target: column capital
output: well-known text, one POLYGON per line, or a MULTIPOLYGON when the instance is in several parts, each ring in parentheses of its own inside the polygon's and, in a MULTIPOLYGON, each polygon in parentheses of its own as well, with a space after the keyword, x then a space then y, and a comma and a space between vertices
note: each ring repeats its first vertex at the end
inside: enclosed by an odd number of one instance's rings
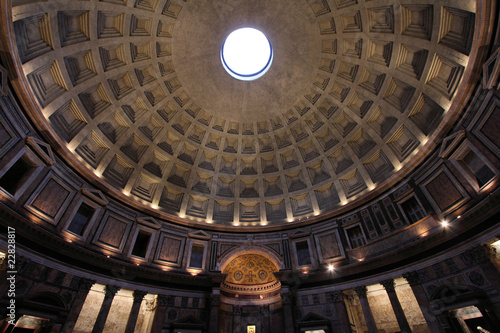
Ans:
POLYGON ((388 280, 381 281, 380 284, 383 285, 383 286, 387 292, 395 292, 395 283, 394 279, 386 279, 388 280))
POLYGON ((328 294, 331 298, 333 302, 342 302, 344 299, 344 294, 342 290, 338 290, 334 291, 328 292, 328 294))
POLYGON ((417 271, 409 271, 411 272, 404 273, 403 276, 407 281, 410 285, 412 287, 422 284, 420 283, 422 282, 420 276, 417 271))
POLYGON ((139 290, 134 290, 133 292, 133 296, 134 300, 133 301, 134 303, 138 303, 142 302, 142 301, 144 297, 147 293, 147 292, 139 290))
POLYGON ((162 295, 158 294, 157 297, 157 302, 158 306, 166 306, 168 305, 171 298, 171 296, 169 295, 162 295))
POLYGON ((292 303, 293 295, 291 292, 285 292, 280 294, 282 302, 282 304, 290 304, 292 303))
POLYGON ((146 299, 145 304, 146 311, 153 311, 155 308, 155 303, 154 299, 146 299))
POLYGON ((221 301, 221 295, 219 294, 211 294, 209 298, 211 307, 212 306, 219 306, 221 301))
POLYGON ((110 285, 106 285, 105 290, 105 299, 113 298, 115 295, 121 288, 117 286, 110 285))
POLYGON ((366 298, 367 296, 367 287, 363 285, 364 286, 359 286, 354 288, 354 290, 360 299, 361 298, 366 298))
POLYGON ((79 281, 78 287, 78 291, 88 293, 93 285, 95 284, 95 281, 89 279, 83 278, 82 277, 79 281))

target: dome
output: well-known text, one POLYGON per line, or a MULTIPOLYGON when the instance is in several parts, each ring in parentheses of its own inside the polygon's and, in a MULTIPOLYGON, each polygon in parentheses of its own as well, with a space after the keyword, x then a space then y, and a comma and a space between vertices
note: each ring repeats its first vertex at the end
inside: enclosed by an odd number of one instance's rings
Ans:
POLYGON ((48 134, 62 156, 87 179, 119 200, 157 215, 182 223, 229 227, 285 225, 322 215, 335 215, 393 185, 428 154, 456 118, 476 59, 473 24, 475 5, 471 3, 457 12, 442 7, 442 15, 463 23, 463 31, 456 32, 452 26, 433 27, 438 18, 432 6, 360 4, 354 1, 332 6, 326 2, 253 1, 248 3, 236 2, 226 7, 198 1, 137 4, 130 10, 120 1, 88 2, 75 11, 73 3, 62 4, 55 16, 24 16, 15 25, 18 60, 37 126, 48 134), (261 30, 273 46, 273 64, 264 77, 250 82, 237 80, 225 72, 220 60, 221 49, 228 33, 245 26, 261 30), (33 25, 41 31, 33 47, 18 37, 28 33, 33 25), (51 20, 58 22, 57 32, 50 29, 51 20))

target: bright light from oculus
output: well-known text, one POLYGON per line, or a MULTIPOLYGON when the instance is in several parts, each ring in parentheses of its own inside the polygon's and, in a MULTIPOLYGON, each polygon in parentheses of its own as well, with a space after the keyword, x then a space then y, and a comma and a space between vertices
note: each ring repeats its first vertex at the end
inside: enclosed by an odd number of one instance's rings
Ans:
POLYGON ((232 32, 225 40, 221 50, 221 60, 225 70, 234 78, 245 81, 250 81, 259 78, 265 74, 270 67, 273 59, 273 50, 270 42, 262 32, 253 28, 241 28, 232 32))

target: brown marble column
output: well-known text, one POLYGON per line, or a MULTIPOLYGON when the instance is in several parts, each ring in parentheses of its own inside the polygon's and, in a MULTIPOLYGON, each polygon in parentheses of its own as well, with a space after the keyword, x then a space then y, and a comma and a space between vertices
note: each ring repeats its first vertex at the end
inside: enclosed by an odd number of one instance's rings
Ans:
POLYGON ((283 311, 284 325, 284 331, 287 332, 294 332, 293 312, 292 309, 293 294, 286 288, 282 288, 283 292, 280 294, 282 302, 283 311))
POLYGON ((156 310, 154 316, 152 327, 152 332, 161 332, 162 329, 165 321, 165 317, 167 309, 171 296, 163 295, 159 295, 157 296, 156 305, 156 310))
POLYGON ((242 327, 241 318, 242 308, 239 306, 233 306, 233 325, 232 332, 235 333, 242 333, 243 331, 242 327))
POLYGON ((426 295, 423 286, 422 288, 420 277, 417 271, 413 271, 403 274, 403 276, 408 282, 411 288, 427 324, 428 327, 431 333, 443 333, 444 331, 439 323, 438 319, 436 317, 433 313, 428 299, 426 295))
POLYGON ((338 291, 328 292, 329 296, 330 296, 334 306, 338 321, 335 326, 338 331, 342 333, 350 333, 351 331, 348 315, 344 300, 344 295, 343 291, 339 290, 338 291))
POLYGON ((270 325, 270 310, 269 305, 263 305, 261 306, 260 307, 260 312, 262 316, 262 332, 271 332, 270 325))
POLYGON ((367 297, 367 290, 366 286, 361 286, 354 288, 354 289, 357 294, 359 298, 363 313, 368 330, 369 333, 377 333, 377 329, 375 321, 368 302, 367 297))
POLYGON ((65 323, 60 332, 66 333, 70 333, 72 332, 78 318, 87 296, 91 288, 95 281, 90 280, 83 278, 79 280, 79 288, 71 307, 65 323))
POLYGON ((404 312, 399 300, 395 291, 395 283, 393 279, 389 279, 381 282, 381 283, 385 289, 389 297, 390 302, 397 320, 399 326, 402 333, 411 333, 411 329, 404 312))
POLYGON ((209 329, 209 333, 218 333, 219 319, 219 308, 221 300, 221 295, 219 294, 215 294, 213 293, 210 297, 209 301, 210 307, 210 318, 209 329))
POLYGON ((101 333, 104 327, 111 307, 115 295, 120 289, 120 287, 108 285, 106 285, 105 290, 105 296, 95 323, 93 328, 92 333, 101 333))
POLYGON ((128 319, 125 331, 125 333, 132 333, 134 332, 138 317, 142 301, 147 292, 136 290, 134 290, 133 295, 133 303, 128 319))

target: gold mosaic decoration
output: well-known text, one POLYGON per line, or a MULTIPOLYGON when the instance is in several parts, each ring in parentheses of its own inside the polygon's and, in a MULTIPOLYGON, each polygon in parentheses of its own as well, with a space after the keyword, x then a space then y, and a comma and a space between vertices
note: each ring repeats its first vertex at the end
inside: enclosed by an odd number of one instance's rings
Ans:
POLYGON ((272 272, 278 271, 277 267, 268 259, 263 256, 255 254, 245 254, 234 259, 228 264, 223 273, 227 274, 226 281, 227 282, 235 284, 249 285, 264 284, 277 280, 272 272))

